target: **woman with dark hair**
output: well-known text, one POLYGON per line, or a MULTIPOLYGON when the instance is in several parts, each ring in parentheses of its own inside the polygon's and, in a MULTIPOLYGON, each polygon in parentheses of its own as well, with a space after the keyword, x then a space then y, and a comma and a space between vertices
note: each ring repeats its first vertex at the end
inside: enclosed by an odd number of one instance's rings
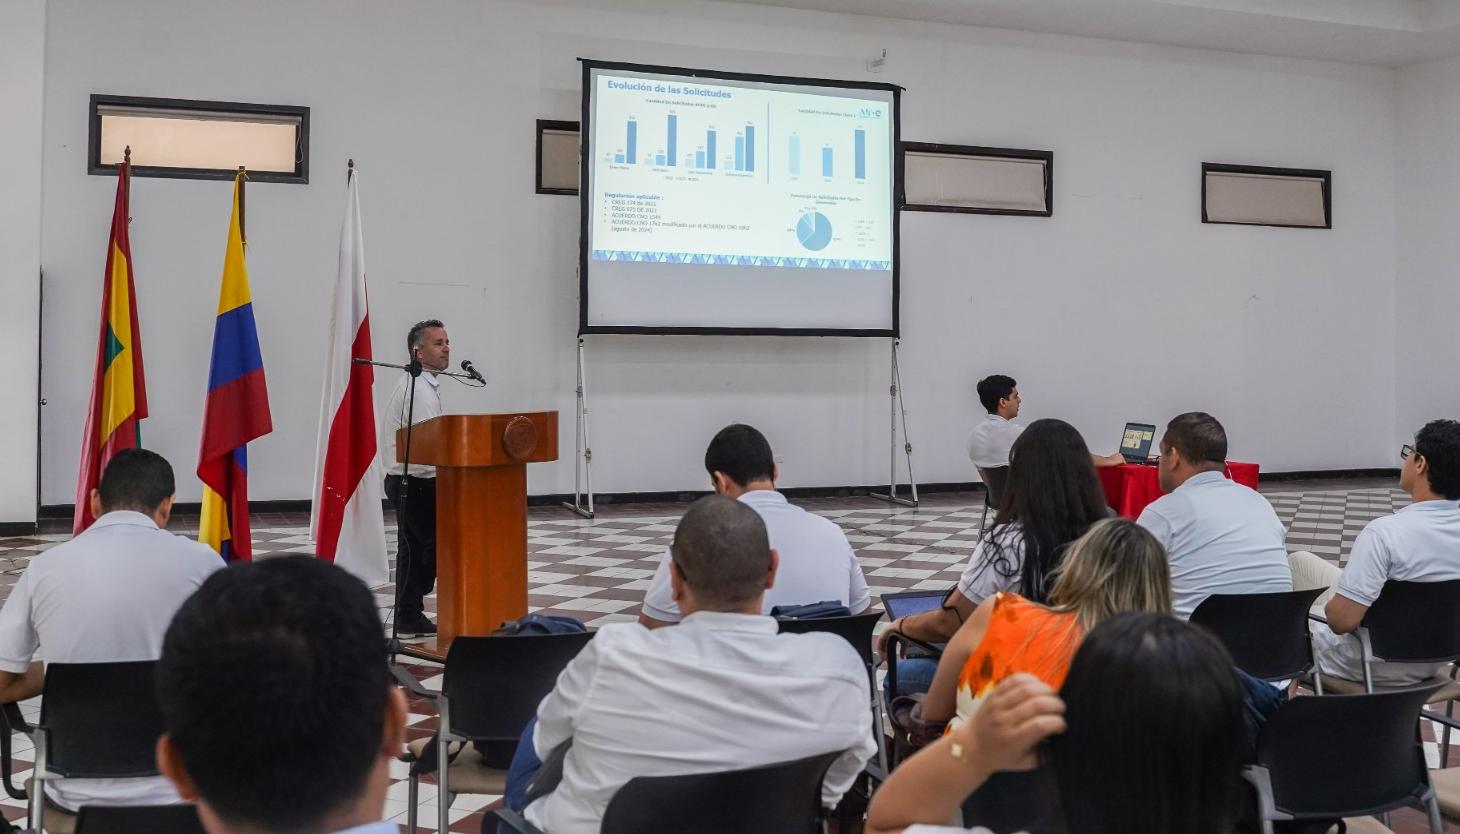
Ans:
MULTIPOLYGON (((1058 419, 1040 419, 1030 424, 1013 444, 1002 502, 989 530, 982 535, 957 585, 939 609, 897 619, 879 637, 879 651, 885 658, 887 636, 896 633, 933 644, 948 641, 982 601, 1001 591, 1013 591, 1032 602, 1046 602, 1054 575, 1068 545, 1095 523, 1110 514, 1088 448, 1080 434, 1070 424, 1058 419)), ((910 660, 898 663, 899 695, 927 690, 937 663, 929 660, 910 660)))
POLYGON ((868 817, 867 834, 935 834, 964 830, 945 827, 966 797, 996 772, 1039 767, 1052 797, 1059 830, 1072 834, 1233 834, 1248 797, 1241 775, 1244 727, 1242 690, 1229 656, 1215 638, 1173 617, 1154 614, 1121 614, 1102 623, 1082 642, 1059 694, 1034 676, 1019 674, 1003 679, 969 721, 903 763, 873 797, 868 817))

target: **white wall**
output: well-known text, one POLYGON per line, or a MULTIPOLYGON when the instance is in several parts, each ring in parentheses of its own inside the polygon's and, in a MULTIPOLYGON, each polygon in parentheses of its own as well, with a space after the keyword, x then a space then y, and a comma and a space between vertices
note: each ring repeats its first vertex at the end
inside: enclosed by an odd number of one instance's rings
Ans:
MULTIPOLYGON (((982 373, 1008 371, 1020 379, 1028 417, 1064 416, 1107 452, 1127 418, 1162 422, 1183 409, 1209 409, 1227 423, 1235 455, 1276 471, 1389 465, 1393 402, 1394 365, 1394 71, 704 2, 372 2, 263 0, 246 4, 137 0, 106 16, 82 0, 51 0, 47 40, 44 264, 47 268, 48 393, 45 502, 70 501, 112 180, 85 175, 85 98, 93 92, 310 105, 312 183, 249 186, 249 264, 277 431, 251 446, 252 498, 305 498, 313 459, 323 334, 349 155, 360 165, 377 356, 396 356, 405 326, 429 314, 447 319, 456 356, 475 359, 493 381, 487 393, 447 389, 454 410, 559 408, 564 460, 532 471, 534 494, 571 490, 577 235, 577 200, 532 194, 533 119, 578 117, 579 56, 768 73, 892 81, 905 86, 903 138, 1055 150, 1055 215, 1051 220, 910 214, 903 219, 903 374, 921 482, 972 480, 962 443, 978 409, 971 386, 982 373), (1334 231, 1201 226, 1198 165, 1205 161, 1334 168, 1334 231), (863 61, 886 47, 887 72, 868 76, 863 61)), ((724 422, 743 419, 765 429, 782 458, 785 485, 871 484, 886 478, 887 344, 844 339, 593 337, 588 344, 596 487, 605 492, 701 487, 703 443, 724 422)), ((186 473, 194 464, 228 205, 227 182, 135 181, 132 238, 150 387, 144 438, 186 473)), ((180 477, 180 500, 196 499, 197 481, 180 477)))
POLYGON ((1399 256, 1396 287, 1396 350, 1397 412, 1395 444, 1411 442, 1415 430, 1435 418, 1460 418, 1460 386, 1457 382, 1456 353, 1456 316, 1460 309, 1460 58, 1405 68, 1398 72, 1399 106, 1397 186, 1399 256))
POLYGON ((7 392, 6 416, 0 427, 0 524, 24 524, 36 521, 37 411, 36 403, 40 370, 32 358, 37 356, 42 189, 41 176, 43 88, 46 0, 0 0, 0 114, 0 160, 8 160, 0 189, 0 357, 0 390, 7 392))

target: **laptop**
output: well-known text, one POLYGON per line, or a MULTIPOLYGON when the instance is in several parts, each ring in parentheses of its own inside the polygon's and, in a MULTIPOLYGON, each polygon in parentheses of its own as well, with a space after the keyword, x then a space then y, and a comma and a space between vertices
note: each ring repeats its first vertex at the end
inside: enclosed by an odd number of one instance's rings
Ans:
MULTIPOLYGON (((935 590, 913 591, 883 594, 879 597, 890 621, 905 616, 939 609, 951 593, 953 588, 939 591, 935 590)), ((906 650, 906 658, 925 658, 937 656, 935 652, 931 652, 918 645, 909 645, 906 650)))
POLYGON ((906 616, 939 609, 952 589, 913 591, 883 594, 879 597, 890 621, 906 616))
POLYGON ((1125 427, 1120 445, 1120 453, 1127 463, 1139 465, 1149 465, 1150 461, 1150 450, 1153 443, 1156 427, 1151 424, 1128 422, 1125 427))

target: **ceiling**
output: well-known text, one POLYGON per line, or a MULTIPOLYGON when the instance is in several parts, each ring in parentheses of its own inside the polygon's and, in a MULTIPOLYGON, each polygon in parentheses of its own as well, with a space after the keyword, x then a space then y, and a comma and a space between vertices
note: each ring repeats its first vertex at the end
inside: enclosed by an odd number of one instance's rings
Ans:
POLYGON ((751 4, 846 13, 879 17, 1019 30, 1197 48, 1396 67, 1460 54, 1460 0, 739 0, 751 4))

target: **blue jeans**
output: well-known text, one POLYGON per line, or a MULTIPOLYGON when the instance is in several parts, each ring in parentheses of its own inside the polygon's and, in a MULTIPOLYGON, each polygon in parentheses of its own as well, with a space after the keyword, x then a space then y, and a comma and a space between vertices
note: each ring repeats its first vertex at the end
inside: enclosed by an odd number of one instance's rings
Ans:
POLYGON ((504 798, 504 803, 508 809, 521 813, 527 804, 525 791, 542 764, 535 751, 533 743, 533 736, 537 721, 535 715, 527 724, 521 737, 508 769, 504 798))
POLYGON ((892 692, 888 686, 887 680, 884 680, 885 695, 888 705, 897 696, 925 693, 929 690, 937 669, 938 660, 930 658, 899 659, 896 664, 897 680, 897 692, 892 692))

